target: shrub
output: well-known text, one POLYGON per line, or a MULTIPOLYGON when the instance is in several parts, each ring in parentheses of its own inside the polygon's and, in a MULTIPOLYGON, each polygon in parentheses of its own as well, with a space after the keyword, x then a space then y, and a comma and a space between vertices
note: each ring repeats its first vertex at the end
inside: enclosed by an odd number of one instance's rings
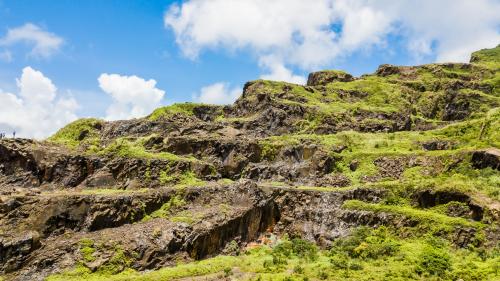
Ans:
POLYGON ((286 258, 288 258, 292 255, 293 251, 293 245, 291 241, 287 240, 284 240, 278 244, 273 248, 272 255, 274 256, 278 256, 286 258))
POLYGON ((344 254, 338 254, 340 255, 335 255, 330 258, 330 262, 333 269, 347 269, 349 264, 350 257, 344 254))
POLYGON ((476 265, 474 263, 470 262, 459 268, 455 270, 452 274, 453 281, 454 280, 474 281, 487 280, 487 274, 480 268, 476 265))
POLYGON ((236 255, 236 256, 240 255, 240 247, 238 243, 234 240, 233 240, 227 244, 226 245, 224 249, 224 252, 230 255, 236 255))
POLYGON ((223 270, 224 272, 224 276, 226 277, 230 277, 228 276, 232 275, 232 268, 228 267, 227 267, 223 270))
POLYGON ((327 280, 329 276, 328 272, 327 272, 324 270, 320 270, 318 274, 318 278, 321 280, 327 280))
POLYGON ((363 227, 357 229, 351 236, 336 241, 331 251, 332 254, 342 253, 352 258, 371 259, 376 259, 385 256, 393 256, 399 249, 399 244, 396 240, 389 236, 388 231, 386 227, 381 227, 375 230, 371 230, 367 228, 363 227))
POLYGON ((313 243, 302 239, 296 238, 292 240, 292 250, 294 254, 301 258, 304 258, 308 260, 313 261, 317 259, 318 255, 318 250, 317 246, 313 243))
POLYGON ((433 275, 442 276, 451 268, 452 264, 450 255, 445 251, 441 249, 437 249, 429 246, 425 248, 419 258, 418 264, 415 271, 419 274, 424 275, 428 274, 433 275))
POLYGON ((287 260, 286 256, 280 255, 281 254, 272 253, 272 264, 278 266, 287 265, 287 260))
POLYGON ((304 268, 300 265, 296 265, 293 270, 295 274, 296 273, 299 274, 303 274, 304 272, 304 268))
POLYGON ((265 261, 264 259, 263 265, 264 269, 268 270, 274 265, 273 260, 266 259, 265 261))
POLYGON ((366 227, 360 227, 355 229, 353 233, 349 236, 345 238, 335 240, 335 241, 331 250, 332 255, 338 253, 345 253, 347 256, 354 257, 354 249, 359 246, 370 233, 370 229, 366 227))

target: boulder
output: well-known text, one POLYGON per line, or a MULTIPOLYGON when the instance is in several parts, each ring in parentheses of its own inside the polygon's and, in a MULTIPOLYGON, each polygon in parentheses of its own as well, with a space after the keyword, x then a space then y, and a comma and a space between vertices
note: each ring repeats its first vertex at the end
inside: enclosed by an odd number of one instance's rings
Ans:
POLYGON ((328 71, 322 71, 314 72, 309 74, 307 82, 307 86, 319 86, 334 82, 350 82, 356 79, 350 74, 342 71, 326 70, 328 71))

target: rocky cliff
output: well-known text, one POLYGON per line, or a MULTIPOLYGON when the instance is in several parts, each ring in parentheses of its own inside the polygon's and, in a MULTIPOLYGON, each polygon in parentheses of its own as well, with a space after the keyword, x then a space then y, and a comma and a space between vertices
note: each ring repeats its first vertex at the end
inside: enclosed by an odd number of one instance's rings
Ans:
MULTIPOLYGON (((387 231, 398 245, 399 261, 408 264, 406 269, 393 269, 399 280, 421 278, 483 280, 499 278, 500 250, 500 47, 473 53, 469 64, 432 64, 412 67, 381 65, 375 73, 356 77, 344 72, 330 70, 311 73, 306 85, 260 80, 247 83, 240 98, 232 105, 176 104, 158 109, 145 118, 110 122, 96 119, 82 119, 68 125, 46 140, 0 139, 0 272, 5 280, 116 280, 168 280, 203 275, 206 281, 227 278, 246 280, 268 277, 272 280, 292 280, 296 278, 357 280, 382 277, 365 273, 381 259, 358 256, 372 245, 385 245, 385 240, 371 244, 368 233, 357 245, 356 251, 337 250, 360 237, 360 231, 387 231), (221 269, 216 262, 198 265, 201 271, 181 268, 178 275, 162 276, 161 270, 175 270, 179 263, 242 252, 253 245, 273 252, 294 236, 303 246, 312 242, 320 248, 320 260, 329 258, 327 269, 319 271, 297 270, 281 266, 274 252, 272 262, 246 267, 228 262, 221 269), (416 266, 405 243, 417 241, 438 247, 427 241, 428 237, 439 239, 449 252, 466 251, 468 265, 460 265, 460 261, 442 271, 416 266), (476 266, 477 278, 462 269, 476 266), (347 266, 353 260, 365 265, 358 269, 347 266), (154 278, 140 272, 159 269, 154 278), (267 237, 281 237, 285 242, 269 242, 267 237)), ((287 257, 301 254, 292 249, 287 257)), ((251 262, 241 256, 237 263, 251 262)))

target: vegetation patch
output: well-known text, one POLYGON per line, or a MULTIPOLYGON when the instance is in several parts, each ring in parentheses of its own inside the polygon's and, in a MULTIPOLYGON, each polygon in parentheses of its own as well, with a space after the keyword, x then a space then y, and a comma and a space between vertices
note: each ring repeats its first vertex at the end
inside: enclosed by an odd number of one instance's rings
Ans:
POLYGON ((183 206, 187 203, 186 202, 180 195, 176 195, 172 197, 171 197, 169 201, 165 203, 157 210, 148 215, 147 215, 141 220, 144 221, 148 221, 154 218, 167 218, 171 215, 172 211, 179 208, 183 206))
POLYGON ((202 186, 206 184, 206 182, 198 178, 194 172, 190 171, 186 171, 180 174, 176 173, 171 173, 168 169, 160 172, 160 183, 165 184, 174 184, 177 188, 190 187, 197 187, 202 186))
POLYGON ((55 134, 48 138, 48 141, 57 143, 65 145, 70 148, 76 148, 81 145, 84 144, 90 148, 99 146, 100 139, 99 136, 99 131, 105 121, 93 118, 83 118, 75 121, 58 130, 55 134))
POLYGON ((457 217, 452 217, 430 210, 426 210, 418 209, 407 206, 389 205, 368 203, 357 200, 349 200, 344 202, 343 208, 350 209, 371 211, 377 213, 391 213, 400 215, 426 223, 434 223, 443 228, 450 226, 481 227, 480 223, 457 217))
POLYGON ((104 275, 98 272, 94 273, 84 269, 79 269, 48 277, 49 281, 63 280, 72 281, 88 280, 92 281, 105 279, 114 281, 137 280, 151 281, 156 280, 176 280, 182 278, 215 278, 223 279, 238 271, 238 280, 266 280, 273 281, 296 280, 347 280, 351 281, 364 280, 462 280, 466 281, 487 280, 495 280, 500 274, 500 260, 499 249, 486 250, 482 249, 472 250, 457 249, 449 245, 446 240, 429 236, 417 238, 402 238, 396 235, 397 230, 384 227, 373 229, 361 227, 354 230, 350 236, 336 240, 330 249, 319 249, 315 244, 303 239, 283 237, 274 244, 248 249, 235 256, 219 256, 201 261, 163 268, 155 271, 139 272, 129 269, 115 275, 104 275))
POLYGON ((180 114, 188 116, 193 116, 194 114, 193 110, 197 107, 202 105, 204 104, 192 103, 176 103, 171 105, 158 108, 151 113, 147 118, 152 121, 155 121, 161 118, 167 118, 177 114, 180 114))
POLYGON ((110 144, 103 149, 97 152, 98 154, 107 155, 113 155, 117 157, 141 158, 146 159, 161 159, 173 161, 178 161, 185 160, 192 161, 192 159, 183 158, 174 154, 166 152, 152 152, 145 149, 144 145, 152 136, 147 137, 135 138, 119 138, 115 140, 110 144))

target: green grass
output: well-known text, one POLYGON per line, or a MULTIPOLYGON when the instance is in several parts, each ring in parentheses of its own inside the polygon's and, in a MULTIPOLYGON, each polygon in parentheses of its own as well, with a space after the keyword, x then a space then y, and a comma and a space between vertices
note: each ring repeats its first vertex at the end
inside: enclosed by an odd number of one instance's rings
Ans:
MULTIPOLYGON (((250 83, 244 98, 250 104, 258 104, 262 94, 268 95, 271 103, 283 107, 302 107, 306 115, 295 120, 296 134, 275 136, 259 139, 262 161, 278 161, 283 150, 309 143, 316 144, 320 150, 334 159, 333 174, 341 173, 351 179, 351 186, 342 188, 301 186, 292 188, 328 192, 340 192, 358 187, 386 190, 388 194, 378 204, 354 200, 345 201, 342 207, 346 209, 393 215, 398 221, 405 220, 416 222, 416 226, 380 227, 374 230, 361 227, 349 236, 335 240, 329 249, 319 249, 310 243, 285 237, 276 245, 265 245, 250 249, 237 256, 222 256, 147 272, 137 272, 129 268, 131 258, 119 247, 114 250, 113 259, 102 268, 93 273, 84 265, 99 256, 100 246, 89 240, 82 240, 78 247, 83 260, 74 270, 49 277, 48 280, 146 280, 173 280, 198 276, 220 280, 239 271, 238 280, 270 281, 311 280, 461 280, 465 281, 488 280, 500 280, 500 246, 483 246, 490 218, 487 213, 481 222, 448 215, 449 207, 469 209, 466 203, 452 202, 425 209, 411 205, 412 195, 423 190, 457 192, 469 195, 473 201, 488 209, 488 203, 500 201, 500 172, 491 168, 473 169, 471 161, 472 151, 500 147, 500 102, 499 47, 491 50, 484 50, 474 53, 472 66, 437 64, 419 66, 411 76, 396 74, 386 77, 368 75, 351 82, 335 82, 319 87, 305 87, 288 83, 260 80, 250 83), (357 125, 368 127, 375 125, 392 126, 392 122, 371 116, 359 119, 355 119, 369 112, 380 114, 411 112, 412 120, 426 122, 434 129, 423 131, 407 131, 391 133, 369 133, 346 131, 325 135, 314 134, 315 130, 327 121, 344 125, 355 121, 357 125), (464 120, 453 122, 442 121, 450 94, 442 89, 444 85, 461 80, 492 87, 492 92, 467 89, 454 91, 454 102, 469 102, 473 113, 464 120), (375 163, 381 159, 402 159, 403 171, 400 177, 379 178, 381 167, 375 163), (466 248, 460 249, 453 245, 455 231, 460 228, 475 229, 476 235, 466 248), (448 150, 426 151, 421 144, 433 141, 450 142, 448 150), (357 169, 351 170, 350 163, 358 162, 357 169), (340 152, 333 152, 342 146, 346 147, 340 152)), ((124 157, 178 161, 197 161, 168 153, 149 151, 143 147, 149 137, 116 139, 105 148, 101 148, 96 127, 98 120, 80 120, 65 127, 49 139, 73 148, 83 146, 92 147, 95 153, 124 157), (90 130, 80 142, 81 131, 90 130)), ((176 222, 192 224, 202 219, 202 212, 181 209, 186 203, 179 194, 143 219, 164 218, 176 222)), ((157 179, 162 183, 182 188, 207 184, 190 171, 178 172, 169 165, 157 175, 153 175, 150 167, 146 172, 146 181, 157 179)), ((202 105, 186 103, 156 109, 147 119, 154 121, 180 114, 192 117, 195 107, 202 105)), ((247 122, 259 117, 258 113, 251 112, 246 116, 227 118, 221 115, 215 121, 228 122, 247 122)), ((229 206, 222 203, 219 207, 221 213, 231 212, 229 206)), ((285 183, 269 182, 268 187, 283 187, 285 183)), ((218 182, 224 184, 232 182, 226 179, 218 182)), ((115 192, 103 190, 103 194, 115 192)))
POLYGON ((300 144, 306 141, 312 141, 322 145, 329 149, 334 146, 345 145, 349 148, 342 153, 347 154, 360 152, 369 153, 406 153, 425 152, 419 143, 428 141, 439 140, 456 142, 455 149, 463 148, 468 149, 476 149, 490 147, 500 147, 500 133, 498 129, 500 126, 500 112, 497 108, 488 112, 487 116, 483 118, 451 124, 442 128, 428 131, 406 131, 390 133, 366 133, 351 131, 345 131, 334 134, 325 135, 311 134, 298 134, 274 136, 261 140, 260 142, 264 155, 272 155, 277 153, 276 149, 286 146, 291 146, 300 144), (481 132, 484 123, 489 123, 488 127, 481 132))
POLYGON ((70 281, 93 280, 134 281, 173 280, 198 276, 202 277, 222 279, 234 272, 240 272, 236 280, 266 280, 270 281, 307 280, 424 280, 456 280, 461 279, 465 281, 488 280, 497 280, 500 275, 500 260, 499 249, 488 250, 480 249, 456 249, 443 239, 430 236, 415 238, 402 238, 397 235, 397 231, 383 227, 376 229, 360 228, 354 231, 350 236, 336 240, 329 250, 320 250, 313 244, 301 239, 290 239, 283 237, 277 244, 249 249, 236 256, 219 256, 201 261, 184 264, 141 273, 130 269, 114 275, 99 273, 92 273, 85 268, 80 267, 65 273, 51 276, 46 280, 51 281, 65 280, 70 281))
POLYGON ((86 144, 90 146, 99 146, 99 140, 98 127, 102 125, 104 121, 99 119, 91 118, 83 118, 75 121, 58 130, 55 134, 48 138, 48 141, 68 146, 70 148, 76 148, 82 143, 86 144))
MULTIPOLYGON (((499 106, 500 84, 500 73, 484 67, 484 63, 494 66, 495 71, 500 67, 497 59, 499 47, 495 49, 478 52, 477 57, 481 57, 481 61, 471 66, 439 64, 430 64, 414 68, 414 77, 403 78, 397 74, 386 77, 381 77, 374 75, 365 75, 359 79, 348 82, 337 82, 329 83, 325 86, 306 88, 302 86, 288 83, 260 80, 251 82, 243 98, 251 103, 256 102, 259 95, 267 94, 274 104, 280 104, 288 106, 299 106, 306 110, 305 116, 297 121, 295 129, 305 133, 313 132, 327 120, 334 120, 340 124, 348 124, 352 122, 357 122, 356 117, 368 113, 389 114, 411 112, 413 119, 425 119, 437 125, 441 122, 446 113, 446 106, 452 95, 454 104, 468 104, 472 113, 466 120, 482 117, 489 110, 499 106), (461 80, 468 80, 492 86, 493 92, 485 92, 477 90, 467 89, 458 90, 452 94, 444 90, 443 86, 461 80), (287 94, 283 95, 285 90, 287 94)), ((376 118, 363 118, 362 125, 374 125, 381 122, 385 122, 386 127, 391 128, 394 121, 390 120, 383 121, 376 118)), ((249 116, 240 116, 234 120, 248 121, 249 116)))
POLYGON ((178 208, 184 206, 186 203, 183 198, 179 195, 175 195, 177 196, 171 197, 169 201, 165 203, 157 210, 148 215, 147 215, 141 220, 144 221, 148 221, 154 218, 168 218, 173 210, 178 208))
MULTIPOLYGON (((325 135, 309 134, 294 134, 268 137, 259 141, 263 160, 274 161, 281 151, 293 147, 299 146, 303 143, 315 143, 326 152, 336 159, 334 173, 340 172, 350 178, 352 185, 356 186, 365 184, 363 179, 367 176, 372 176, 378 174, 378 169, 374 161, 382 157, 392 158, 403 157, 410 157, 424 162, 431 160, 442 167, 442 175, 426 174, 416 168, 425 166, 421 163, 414 168, 405 167, 414 174, 405 172, 401 184, 406 184, 412 180, 416 185, 423 182, 431 183, 433 180, 436 184, 443 183, 449 177, 447 187, 452 183, 463 187, 469 191, 479 190, 491 195, 495 193, 494 187, 497 183, 500 173, 492 172, 479 176, 480 171, 476 171, 470 167, 470 155, 472 151, 494 147, 500 148, 500 117, 498 109, 489 111, 485 117, 451 124, 442 128, 428 131, 407 131, 391 133, 366 133, 351 131, 345 131, 334 134, 325 135), (449 142, 449 149, 436 151, 426 151, 421 144, 433 141, 442 141, 449 142), (462 158, 461 170, 446 168, 452 164, 462 158), (354 171, 350 171, 349 164, 353 161, 358 161, 358 168, 354 171), (330 152, 341 146, 347 147, 340 153, 330 152), (477 188, 469 188, 465 186, 474 186, 477 188)), ((395 179, 381 179, 385 181, 395 179)))
POLYGON ((84 261, 86 262, 90 262, 95 261, 96 257, 95 258, 94 254, 96 251, 95 247, 94 246, 94 241, 90 239, 82 239, 79 244, 80 248, 81 249, 79 249, 84 261))
POLYGON ((500 67, 500 45, 495 48, 489 49, 484 49, 473 53, 471 57, 473 62, 477 64, 484 65, 490 68, 497 70, 497 72, 500 67))
POLYGON ((186 171, 180 174, 176 173, 171 173, 167 170, 160 172, 160 183, 165 184, 174 184, 177 188, 190 187, 199 187, 203 186, 207 184, 207 182, 202 180, 198 178, 194 172, 190 171, 186 171))
POLYGON ((430 210, 417 209, 409 206, 397 206, 369 203, 357 200, 349 200, 344 202, 342 207, 347 209, 371 211, 377 213, 391 213, 401 215, 405 217, 412 218, 425 223, 436 223, 443 227, 452 226, 481 227, 482 223, 475 222, 462 218, 456 217, 452 217, 430 210))
POLYGON ((161 118, 167 118, 172 116, 176 114, 181 114, 189 116, 194 116, 193 109, 196 107, 202 106, 202 104, 194 103, 177 103, 167 106, 161 107, 153 111, 147 118, 152 121, 155 121, 161 118))
POLYGON ((151 136, 147 137, 143 137, 134 139, 130 138, 120 138, 116 139, 110 144, 101 150, 97 152, 97 154, 106 155, 111 155, 119 157, 139 158, 148 159, 160 159, 174 161, 194 161, 190 158, 184 158, 171 153, 165 152, 155 152, 147 151, 144 146, 146 142, 151 136))
POLYGON ((239 261, 238 257, 223 256, 219 256, 214 258, 192 263, 179 265, 175 267, 165 268, 159 270, 146 273, 142 273, 129 269, 116 275, 97 273, 92 273, 86 268, 81 267, 69 272, 57 275, 50 276, 46 281, 78 281, 80 280, 95 281, 107 280, 112 281, 148 281, 171 280, 187 277, 201 276, 213 273, 221 272, 228 267, 233 267, 237 265, 239 261))
POLYGON ((170 221, 174 222, 178 222, 185 223, 191 225, 199 221, 203 218, 203 214, 202 213, 198 213, 187 210, 177 213, 169 218, 170 221))

